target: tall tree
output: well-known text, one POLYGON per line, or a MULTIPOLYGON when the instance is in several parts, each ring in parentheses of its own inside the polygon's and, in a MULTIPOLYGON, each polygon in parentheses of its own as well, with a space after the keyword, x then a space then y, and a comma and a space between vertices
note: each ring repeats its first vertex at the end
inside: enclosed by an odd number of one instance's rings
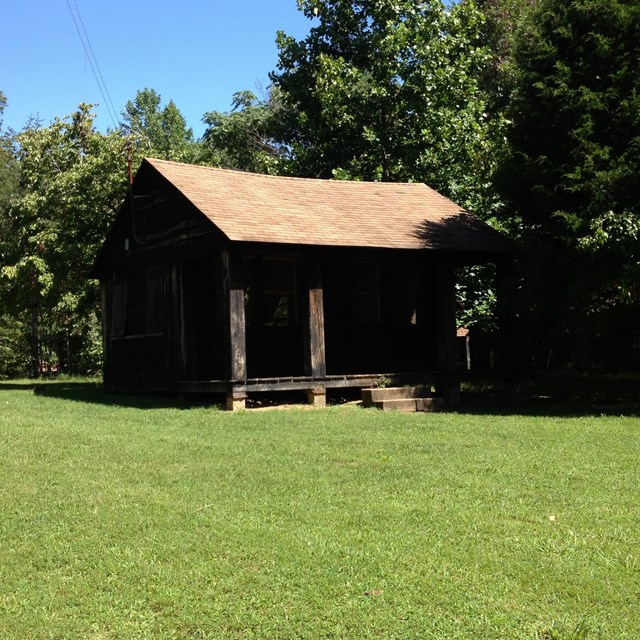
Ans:
MULTIPOLYGON (((162 108, 160 96, 151 90, 138 91, 135 101, 128 102, 124 114, 125 124, 118 130, 102 134, 95 129, 90 105, 81 104, 75 114, 56 120, 48 127, 28 126, 7 145, 2 137, 0 188, 0 307, 5 314, 0 320, 0 352, 10 336, 25 335, 30 346, 31 373, 38 376, 47 364, 54 363, 68 373, 84 373, 98 370, 101 358, 98 284, 88 279, 89 271, 127 189, 127 155, 132 154, 135 167, 143 154, 183 161, 192 160, 197 152, 193 136, 173 101, 162 108), (5 198, 6 166, 19 169, 19 192, 11 191, 11 199, 5 198), (129 146, 132 137, 138 144, 129 146)), ((0 116, 4 102, 0 99, 0 116)))
MULTIPOLYGON (((278 33, 279 61, 271 80, 280 93, 281 108, 276 118, 281 128, 276 134, 290 152, 287 170, 296 175, 373 180, 425 182, 469 210, 490 221, 501 206, 491 180, 503 138, 504 119, 489 90, 488 76, 496 57, 485 41, 489 26, 488 15, 472 0, 453 2, 415 0, 300 0, 299 7, 314 24, 305 40, 298 41, 282 33, 278 33)), ((487 269, 468 274, 459 290, 459 302, 467 321, 491 327, 494 301, 490 283, 494 276, 487 269)))
POLYGON ((7 209, 12 198, 18 190, 19 170, 14 153, 14 135, 10 132, 3 131, 3 115, 7 104, 7 100, 4 94, 0 90, 0 209, 7 209))
POLYGON ((233 95, 231 112, 207 112, 203 117, 203 121, 207 126, 202 141, 201 161, 218 167, 265 173, 277 174, 283 170, 283 162, 287 154, 287 149, 277 142, 275 138, 276 133, 275 124, 279 108, 278 91, 272 90, 266 100, 259 100, 256 95, 249 91, 240 91, 233 95))
POLYGON ((150 155, 163 159, 190 162, 196 157, 197 151, 192 129, 187 127, 186 121, 182 114, 172 100, 163 107, 161 96, 153 89, 146 88, 138 91, 134 100, 128 101, 122 114, 123 122, 121 129, 125 135, 133 135, 138 141, 145 155, 150 155))
POLYGON ((466 0, 448 7, 442 1, 400 0, 391 3, 377 0, 301 0, 301 10, 315 23, 306 39, 299 41, 282 33, 278 35, 279 59, 277 71, 270 78, 282 94, 282 139, 291 149, 293 164, 290 170, 296 174, 329 177, 333 176, 375 180, 421 180, 446 193, 468 209, 489 216, 496 207, 488 177, 493 170, 493 150, 502 122, 488 111, 487 100, 478 80, 491 59, 491 51, 480 42, 485 17, 472 0, 466 0))
MULTIPOLYGON (((19 196, 19 166, 15 156, 15 140, 12 132, 6 132, 2 130, 3 113, 7 103, 5 95, 0 91, 0 268, 6 263, 11 253, 9 242, 10 233, 9 212, 13 200, 19 196)), ((7 312, 6 300, 8 291, 6 284, 0 278, 0 379, 17 375, 24 375, 28 370, 28 344, 24 336, 24 327, 20 320, 7 312)))
POLYGON ((491 64, 485 68, 482 78, 482 84, 487 91, 490 109, 494 112, 502 112, 508 104, 510 97, 510 92, 513 82, 513 53, 514 43, 518 30, 526 21, 531 19, 531 13, 539 4, 540 0, 478 0, 478 5, 485 17, 482 39, 483 43, 490 48, 492 55, 491 64))
POLYGON ((123 137, 116 131, 104 135, 95 130, 90 105, 80 105, 79 110, 71 116, 56 120, 49 127, 27 129, 17 137, 22 191, 3 217, 3 263, 0 267, 0 275, 3 307, 27 330, 31 347, 31 371, 33 375, 41 374, 43 363, 58 362, 63 370, 74 373, 95 371, 99 365, 101 349, 98 294, 96 283, 88 279, 89 271, 118 206, 126 194, 127 176, 123 137))
POLYGON ((514 87, 508 112, 512 125, 508 133, 510 152, 501 170, 501 184, 508 208, 520 218, 530 257, 525 291, 537 327, 547 327, 546 348, 558 350, 574 341, 574 351, 601 362, 610 354, 615 360, 633 352, 633 342, 640 339, 639 311, 640 301, 640 21, 640 3, 626 0, 540 0, 538 7, 517 32, 513 53, 514 87))

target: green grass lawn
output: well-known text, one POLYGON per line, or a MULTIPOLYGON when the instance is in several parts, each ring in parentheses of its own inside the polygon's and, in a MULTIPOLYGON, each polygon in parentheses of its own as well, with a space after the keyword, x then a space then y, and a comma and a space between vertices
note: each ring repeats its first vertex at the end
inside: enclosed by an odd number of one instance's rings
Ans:
POLYGON ((0 384, 0 639, 74 638, 385 639, 640 639, 640 418, 559 414, 551 410, 537 416, 481 413, 399 414, 346 406, 323 409, 227 413, 206 407, 178 406, 166 401, 104 396, 96 384, 54 383, 33 394, 28 385, 0 384))

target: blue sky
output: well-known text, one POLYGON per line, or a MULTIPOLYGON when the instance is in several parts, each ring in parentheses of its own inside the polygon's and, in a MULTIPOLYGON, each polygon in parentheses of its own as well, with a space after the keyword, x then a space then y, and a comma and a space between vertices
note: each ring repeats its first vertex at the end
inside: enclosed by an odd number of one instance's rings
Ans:
POLYGON ((209 110, 228 111, 234 91, 249 89, 259 94, 268 84, 268 73, 275 68, 277 59, 276 32, 282 30, 299 39, 305 36, 312 24, 297 9, 296 0, 210 0, 173 2, 161 0, 9 0, 3 6, 0 24, 0 89, 8 99, 2 128, 20 129, 30 115, 39 116, 45 124, 72 112, 80 102, 98 103, 96 126, 103 131, 113 125, 79 37, 68 5, 78 10, 118 117, 127 101, 134 98, 137 90, 147 87, 155 89, 162 97, 163 103, 174 101, 197 136, 202 134, 201 116, 209 110))

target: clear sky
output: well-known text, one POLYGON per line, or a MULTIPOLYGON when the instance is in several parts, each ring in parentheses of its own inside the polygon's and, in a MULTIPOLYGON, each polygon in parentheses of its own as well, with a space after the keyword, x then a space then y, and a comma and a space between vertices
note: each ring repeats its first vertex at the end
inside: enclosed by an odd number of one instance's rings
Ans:
POLYGON ((268 85, 268 72, 275 69, 277 59, 276 32, 281 30, 301 40, 312 25, 297 8, 296 0, 184 0, 180 2, 163 0, 6 0, 0 13, 0 89, 8 99, 2 127, 20 130, 30 115, 37 116, 46 124, 73 111, 80 102, 98 103, 96 126, 103 131, 113 125, 76 28, 69 5, 74 13, 78 12, 99 66, 118 118, 127 101, 133 99, 138 89, 152 88, 162 96, 163 102, 174 101, 198 137, 203 133, 202 116, 207 111, 228 111, 234 91, 249 89, 258 94, 268 85))

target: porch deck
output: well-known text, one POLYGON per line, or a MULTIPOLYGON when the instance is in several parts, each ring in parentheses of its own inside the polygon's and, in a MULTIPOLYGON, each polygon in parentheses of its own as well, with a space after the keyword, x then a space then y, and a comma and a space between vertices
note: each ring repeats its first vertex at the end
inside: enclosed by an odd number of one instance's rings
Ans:
POLYGON ((319 377, 305 376, 254 378, 243 380, 206 380, 182 381, 178 383, 180 394, 201 393, 220 393, 226 396, 228 409, 233 410, 243 408, 249 393, 296 391, 306 392, 310 403, 322 405, 326 402, 326 389, 347 388, 363 388, 379 386, 434 385, 437 393, 454 402, 456 394, 451 395, 451 390, 459 390, 459 383, 465 372, 422 371, 418 372, 367 374, 327 375, 319 377))

